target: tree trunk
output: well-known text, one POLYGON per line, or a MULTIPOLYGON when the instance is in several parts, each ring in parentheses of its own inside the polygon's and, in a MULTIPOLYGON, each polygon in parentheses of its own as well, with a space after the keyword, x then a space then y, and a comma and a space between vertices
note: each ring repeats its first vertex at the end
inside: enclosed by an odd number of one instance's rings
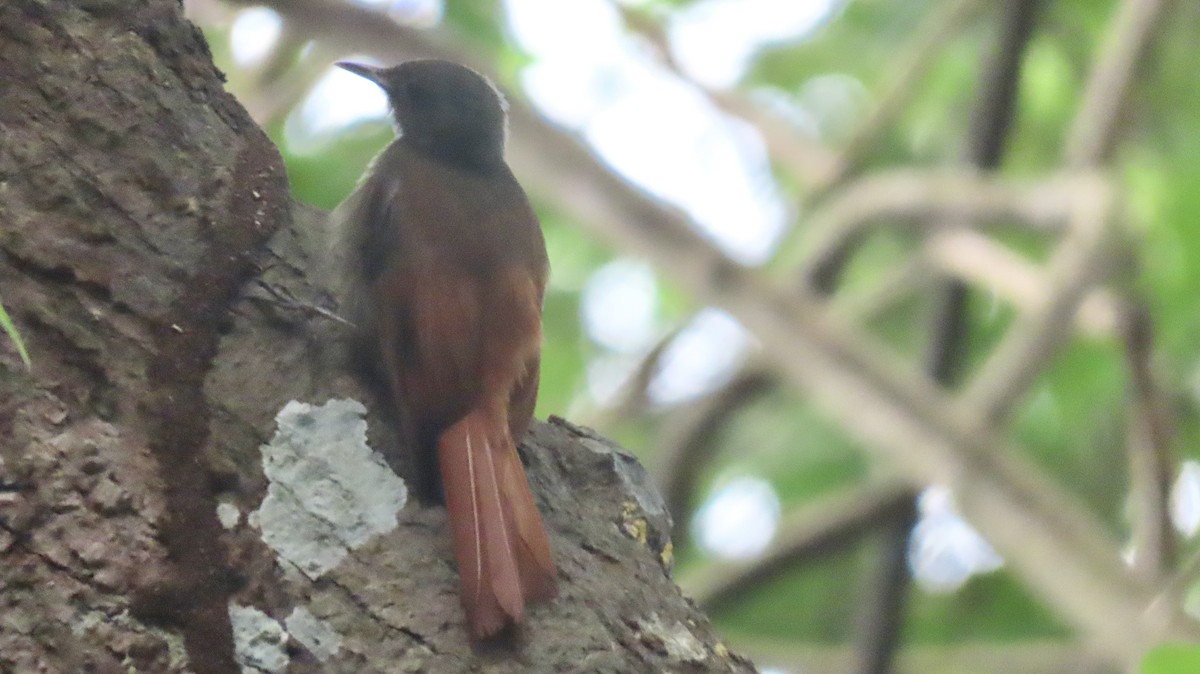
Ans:
POLYGON ((0 341, 0 672, 459 672, 754 671, 729 651, 670 579, 669 516, 638 463, 609 442, 560 420, 536 425, 522 450, 559 566, 561 597, 532 609, 514 639, 476 651, 467 642, 444 510, 407 504, 403 483, 378 457, 387 455, 403 475, 402 457, 367 391, 345 372, 337 344, 345 332, 321 280, 323 215, 291 201, 279 153, 222 86, 203 38, 172 0, 10 0, 0 5, 0 297, 30 347, 34 367, 27 371, 3 336, 0 341))

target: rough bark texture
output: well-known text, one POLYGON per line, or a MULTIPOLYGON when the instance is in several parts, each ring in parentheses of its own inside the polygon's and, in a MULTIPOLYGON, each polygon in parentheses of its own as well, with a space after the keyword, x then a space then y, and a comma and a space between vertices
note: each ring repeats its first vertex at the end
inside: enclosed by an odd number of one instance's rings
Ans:
POLYGON ((311 307, 332 307, 322 288, 321 214, 291 203, 278 152, 223 88, 202 37, 172 0, 11 0, 0 5, 0 296, 29 344, 35 366, 27 372, 6 340, 0 339, 0 671, 27 672, 399 672, 514 672, 753 671, 723 647, 705 619, 669 579, 669 518, 639 465, 608 442, 559 420, 537 425, 522 451, 547 521, 561 577, 562 597, 531 610, 526 626, 503 646, 476 652, 467 645, 443 510, 404 505, 405 491, 362 442, 363 431, 404 472, 385 423, 348 400, 372 400, 345 371, 337 354, 342 327, 311 307))

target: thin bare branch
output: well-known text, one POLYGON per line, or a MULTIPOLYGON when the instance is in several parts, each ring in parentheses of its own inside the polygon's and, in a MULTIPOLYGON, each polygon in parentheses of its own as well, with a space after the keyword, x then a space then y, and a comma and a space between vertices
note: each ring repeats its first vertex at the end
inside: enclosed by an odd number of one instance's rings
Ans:
POLYGON ((891 519, 880 528, 882 538, 875 577, 868 580, 862 603, 866 610, 860 614, 858 656, 854 671, 864 674, 888 674, 897 670, 895 665, 901 647, 910 590, 914 581, 910 570, 908 553, 911 533, 918 520, 918 492, 910 487, 905 494, 899 495, 890 511, 891 519))
POLYGON ((935 171, 898 170, 861 177, 841 190, 810 216, 808 230, 815 241, 800 273, 805 285, 823 294, 831 289, 844 261, 856 246, 886 219, 887 226, 923 229, 951 222, 971 226, 1001 222, 1051 233, 1062 232, 1070 199, 1063 193, 1061 181, 1049 180, 1034 186, 1019 195, 1002 183, 982 180, 960 169, 935 171))
MULTIPOLYGON (((1159 580, 1174 559, 1175 543, 1169 516, 1169 494, 1172 471, 1167 410, 1151 368, 1152 338, 1151 318, 1145 306, 1139 302, 1126 303, 1123 325, 1126 343, 1126 359, 1132 382, 1132 413, 1129 421, 1127 445, 1134 516, 1135 569, 1144 579, 1159 580)), ((1129 104, 1139 71, 1143 70, 1157 29, 1165 23, 1165 17, 1172 6, 1171 0, 1123 0, 1112 17, 1104 41, 1098 49, 1081 105, 1067 136, 1064 160, 1069 167, 1089 167, 1108 163, 1120 139, 1125 110, 1129 104)))
POLYGON ((787 516, 769 549, 748 565, 710 564, 681 579, 680 584, 698 604, 710 612, 735 602, 750 589, 760 587, 781 574, 795 569, 801 563, 809 563, 857 542, 867 533, 896 518, 897 512, 905 512, 912 495, 908 486, 899 481, 851 486, 787 516))
MULTIPOLYGON (((1170 452, 1170 432, 1166 406, 1152 370, 1152 322, 1145 304, 1133 300, 1125 303, 1122 325, 1126 344, 1126 359, 1132 384, 1132 406, 1128 427, 1127 450, 1129 461, 1136 571, 1147 580, 1159 580, 1172 563, 1175 553, 1175 543, 1169 515, 1169 490, 1173 470, 1170 452)), ((1124 0, 1114 13, 1104 41, 1098 50, 1082 103, 1067 137, 1065 160, 1068 166, 1084 167, 1104 164, 1109 161, 1120 139, 1124 112, 1129 103, 1138 72, 1143 68, 1155 34, 1172 5, 1171 0, 1124 0)))
POLYGON ((1130 392, 1131 404, 1127 443, 1135 572, 1149 582, 1160 582, 1174 564, 1177 546, 1170 516, 1170 492, 1174 475, 1174 458, 1170 450, 1172 427, 1167 402, 1153 372, 1153 326, 1148 307, 1143 303, 1130 300, 1123 315, 1123 327, 1126 361, 1131 380, 1130 392))
POLYGON ((696 486, 703 471, 710 463, 718 448, 719 432, 738 411, 778 384, 778 379, 772 375, 762 363, 745 366, 733 379, 698 403, 681 411, 682 418, 667 424, 655 455, 656 462, 652 469, 652 474, 663 492, 668 509, 675 518, 672 538, 677 548, 683 548, 687 543, 689 522, 682 514, 690 511, 696 486))
POLYGON ((1200 580, 1200 550, 1193 550, 1186 559, 1182 561, 1166 583, 1154 602, 1155 606, 1174 606, 1183 604, 1189 592, 1200 580))
POLYGON ((620 387, 614 397, 614 402, 602 405, 595 409, 583 414, 583 420, 576 423, 603 431, 632 418, 644 416, 651 401, 648 392, 650 386, 661 365, 663 356, 667 353, 691 318, 683 320, 675 327, 665 333, 641 358, 633 372, 620 387))
POLYGON ((1096 60, 1084 93, 1083 102, 1067 136, 1065 159, 1068 166, 1079 168, 1099 165, 1108 161, 1117 142, 1123 111, 1128 102, 1138 69, 1142 66, 1156 30, 1171 4, 1171 0, 1123 0, 1110 23, 1105 40, 1096 51, 1096 60))
POLYGON ((858 174, 863 168, 870 154, 877 149, 880 139, 893 125, 920 89, 920 84, 946 45, 990 4, 976 0, 952 0, 941 5, 928 16, 896 59, 890 73, 882 79, 885 83, 878 103, 870 115, 858 129, 843 150, 838 164, 840 171, 818 190, 823 192, 843 183, 858 174))
MULTIPOLYGON (((1026 47, 1033 32, 1040 0, 1005 0, 995 46, 984 52, 965 149, 965 163, 979 170, 998 169, 1007 146, 1017 107, 1017 97, 1026 47)), ((900 641, 909 589, 913 581, 907 565, 907 548, 910 534, 917 521, 917 491, 913 490, 906 508, 898 521, 885 530, 877 590, 869 593, 868 612, 861 628, 860 648, 863 674, 889 674, 894 671, 894 660, 900 641)), ((968 284, 952 276, 939 284, 925 357, 925 371, 934 382, 951 390, 960 382, 966 367, 969 338, 968 308, 971 296, 968 284)), ((944 226, 959 228, 952 221, 944 226)))
MULTIPOLYGON (((831 300, 833 311, 851 325, 868 325, 910 298, 931 290, 935 279, 929 272, 930 266, 940 264, 936 259, 918 253, 881 272, 879 279, 873 280, 870 287, 862 290, 845 290, 831 300)), ((952 273, 943 266, 943 272, 952 273)))
POLYGON ((621 15, 628 31, 637 35, 653 48, 661 63, 677 77, 700 90, 716 108, 749 124, 762 136, 773 159, 790 172, 804 185, 818 185, 828 183, 840 170, 839 158, 817 139, 805 134, 803 130, 767 112, 739 92, 717 90, 697 82, 686 74, 676 61, 668 38, 660 25, 648 21, 636 10, 621 3, 613 2, 614 6, 621 15))
POLYGON ((980 410, 989 427, 1000 427, 1045 365, 1071 333, 1077 311, 1087 293, 1115 270, 1117 259, 1113 238, 1117 208, 1111 188, 1097 177, 1078 181, 1073 188, 1072 198, 1076 206, 1071 218, 1070 232, 1060 243, 1049 265, 1048 276, 1051 290, 1043 302, 1019 321, 989 357, 964 395, 970 407, 980 410))
MULTIPOLYGON (((977 0, 953 0, 940 6, 928 15, 894 63, 889 74, 883 77, 883 91, 876 106, 847 143, 836 162, 837 171, 825 183, 815 186, 810 195, 810 203, 822 204, 862 171, 883 134, 887 132, 907 107, 912 98, 920 89, 919 85, 947 43, 988 6, 977 0)), ((823 286, 827 290, 832 287, 832 278, 849 257, 851 251, 864 237, 849 231, 845 245, 833 251, 835 257, 826 261, 823 272, 827 277, 823 286)), ((795 232, 779 247, 778 259, 794 258, 798 246, 795 232)))
POLYGON ((255 120, 264 127, 278 123, 298 105, 309 93, 320 78, 329 70, 331 62, 338 54, 322 44, 306 50, 303 46, 308 39, 307 34, 297 34, 294 30, 287 29, 271 60, 248 87, 238 90, 239 98, 255 120))
MULTIPOLYGON (((1169 501, 1171 473, 1170 436, 1164 403, 1150 365, 1152 349, 1151 318, 1141 305, 1128 305, 1122 325, 1126 336, 1126 357, 1132 382, 1133 412, 1129 420, 1127 446, 1130 486, 1134 509, 1135 570, 1146 579, 1160 579, 1174 558, 1175 542, 1170 522, 1169 501)), ((1128 106, 1139 70, 1143 68, 1155 34, 1173 4, 1170 0, 1123 0, 1115 13, 1096 59, 1074 122, 1067 135, 1066 162, 1071 167, 1092 167, 1109 162, 1121 137, 1124 111, 1128 106)))
MULTIPOLYGON (((926 241, 924 252, 929 263, 937 267, 940 271, 977 286, 1011 305, 1021 313, 1028 313, 1049 301, 1050 284, 1045 274, 1035 264, 983 234, 967 230, 937 232, 926 241)), ((1075 327, 1084 335, 1095 338, 1113 336, 1117 326, 1118 306, 1113 293, 1106 288, 1096 287, 1086 293, 1075 316, 1075 327)))

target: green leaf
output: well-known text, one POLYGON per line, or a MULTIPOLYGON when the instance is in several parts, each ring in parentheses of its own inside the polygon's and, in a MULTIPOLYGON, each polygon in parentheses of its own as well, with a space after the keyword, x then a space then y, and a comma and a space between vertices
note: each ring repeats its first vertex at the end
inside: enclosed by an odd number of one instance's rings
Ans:
POLYGON ((1193 674, 1200 671, 1200 646, 1180 644, 1163 644, 1151 650, 1143 660, 1141 674, 1193 674))
POLYGON ((21 358, 27 368, 31 368, 31 361, 25 346, 16 327, 2 305, 0 305, 0 326, 14 343, 21 358))

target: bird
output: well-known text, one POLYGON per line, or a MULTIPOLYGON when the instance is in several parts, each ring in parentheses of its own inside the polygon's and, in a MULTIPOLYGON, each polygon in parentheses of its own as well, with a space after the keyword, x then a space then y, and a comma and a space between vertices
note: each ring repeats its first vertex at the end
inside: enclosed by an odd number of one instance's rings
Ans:
POLYGON ((521 622, 526 605, 557 596, 557 575, 547 534, 516 447, 531 424, 539 383, 542 306, 550 265, 540 224, 526 195, 506 163, 507 102, 494 85, 473 69, 448 61, 427 58, 385 67, 342 61, 335 65, 378 85, 387 96, 398 137, 371 162, 355 189, 332 213, 343 311, 357 328, 357 356, 372 363, 390 399, 401 439, 416 453, 418 491, 445 500, 460 581, 460 596, 472 640, 487 641, 521 622))

